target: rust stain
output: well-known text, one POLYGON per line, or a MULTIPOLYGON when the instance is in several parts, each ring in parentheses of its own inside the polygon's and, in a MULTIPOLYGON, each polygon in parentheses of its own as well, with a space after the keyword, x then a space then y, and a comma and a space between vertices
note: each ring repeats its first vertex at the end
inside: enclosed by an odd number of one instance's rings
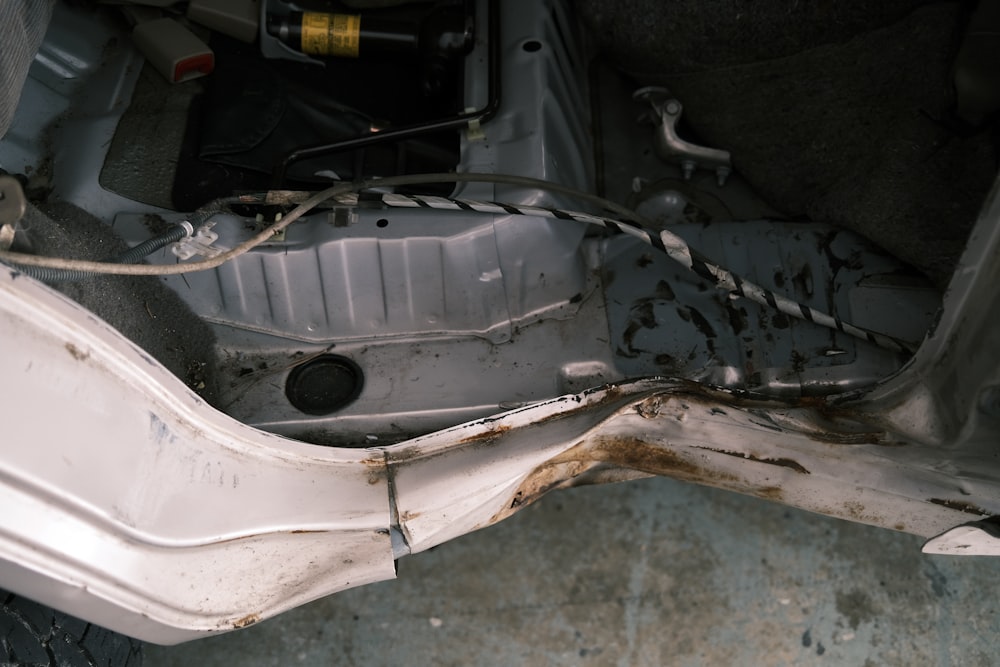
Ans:
POLYGON ((514 509, 524 504, 524 490, 520 490, 515 493, 510 505, 510 509, 514 509))
POLYGON ((415 520, 420 518, 423 512, 409 511, 404 511, 400 516, 400 518, 404 523, 415 520))
POLYGON ((574 415, 575 411, 566 413, 560 412, 551 414, 533 421, 531 425, 536 426, 546 424, 570 417, 574 415))
POLYGON ((783 500, 783 492, 781 488, 776 486, 769 486, 767 487, 761 487, 755 490, 753 493, 757 497, 769 500, 778 501, 783 500))
POLYGON ((843 504, 844 509, 850 517, 860 520, 864 515, 865 507, 862 503, 855 501, 848 501, 843 504))
POLYGON ((485 444, 491 444, 497 440, 512 428, 508 425, 504 424, 496 424, 491 426, 488 431, 476 433, 466 437, 456 443, 456 446, 478 443, 485 444))
POLYGON ((870 513, 864 504, 858 501, 847 501, 843 503, 841 511, 834 510, 827 512, 821 512, 833 516, 838 516, 851 519, 857 522, 883 526, 887 525, 888 522, 882 517, 876 514, 870 513))
MULTIPOLYGON (((850 433, 838 432, 827 430, 806 433, 812 440, 826 444, 847 445, 859 445, 868 444, 886 447, 896 447, 905 446, 909 443, 889 439, 889 435, 882 430, 850 433)), ((872 416, 864 412, 836 405, 827 397, 819 396, 815 397, 802 397, 797 400, 797 406, 810 409, 820 416, 833 420, 846 420, 859 425, 871 423, 872 416)))
POLYGON ((735 475, 706 469, 668 449, 631 436, 598 438, 589 448, 596 461, 613 464, 650 473, 669 476, 679 479, 704 483, 739 480, 735 475))
POLYGON ((659 414, 664 402, 664 397, 657 395, 640 402, 635 408, 637 413, 642 417, 646 419, 651 419, 656 418, 659 414))
POLYGON ((900 531, 905 531, 906 527, 905 524, 901 523, 896 523, 893 527, 895 530, 900 531))
POLYGON ((66 343, 65 348, 74 359, 81 362, 87 360, 89 357, 89 351, 81 350, 72 343, 66 343))
MULTIPOLYGON (((689 449, 677 449, 668 442, 659 443, 630 435, 599 436, 578 442, 561 454, 540 465, 525 478, 503 508, 489 522, 498 521, 533 503, 549 491, 585 483, 598 471, 616 469, 669 477, 678 480, 726 489, 773 501, 786 502, 781 485, 761 486, 736 470, 735 473, 717 469, 718 465, 689 449)), ((671 417, 676 412, 683 416, 699 407, 705 408, 716 418, 732 409, 755 416, 754 407, 773 407, 776 403, 751 394, 709 388, 680 381, 672 389, 646 396, 635 404, 636 414, 647 419, 671 417), (724 404, 725 410, 715 408, 712 403, 724 404)), ((872 430, 862 421, 845 424, 845 429, 860 429, 854 432, 839 430, 839 423, 826 427, 813 423, 818 415, 837 413, 838 418, 846 417, 846 411, 834 409, 825 400, 806 398, 797 406, 812 413, 813 420, 804 415, 802 421, 787 426, 779 422, 760 423, 762 419, 748 419, 755 425, 781 432, 792 432, 828 444, 880 444, 887 439, 884 432, 872 430)), ((811 471, 793 458, 762 455, 702 447, 706 451, 788 469, 799 475, 810 475, 811 471)), ((824 513, 865 523, 890 526, 890 522, 858 501, 846 501, 824 513)), ((617 397, 613 393, 601 398, 610 402, 617 397)))
POLYGON ((398 450, 387 451, 388 456, 388 460, 383 463, 396 464, 404 463, 411 460, 415 460, 425 456, 420 446, 414 445, 410 445, 398 450))
MULTIPOLYGON (((604 391, 604 396, 601 401, 602 404, 615 400, 622 396, 623 392, 621 387, 616 384, 607 384, 599 388, 595 391, 604 391)), ((592 393, 589 391, 584 393, 587 394, 592 393)))
MULTIPOLYGON (((519 509, 536 501, 551 490, 572 486, 574 479, 591 469, 608 465, 655 475, 661 475, 680 480, 753 493, 761 491, 736 475, 703 467, 696 462, 682 456, 670 449, 629 436, 603 437, 578 443, 534 470, 525 480, 512 497, 506 508, 497 513, 489 523, 494 523, 508 517, 519 509)), ((762 493, 775 493, 770 490, 762 493)))
POLYGON ((932 498, 928 500, 931 503, 943 506, 952 509, 979 516, 990 516, 991 513, 971 503, 964 501, 932 498))
MULTIPOLYGON (((798 424, 786 425, 780 421, 776 421, 767 414, 751 410, 755 415, 768 421, 774 428, 783 432, 792 431, 804 435, 815 442, 837 445, 874 445, 886 447, 906 446, 905 442, 890 440, 889 434, 871 422, 871 415, 833 404, 826 397, 801 397, 795 401, 792 413, 802 410, 798 424), (821 424, 825 421, 829 422, 825 427, 821 424)), ((748 406, 745 400, 730 400, 730 405, 734 407, 748 406)), ((754 421, 755 425, 770 429, 769 424, 754 421)))
POLYGON ((747 453, 735 452, 710 448, 700 448, 712 452, 755 462, 789 468, 800 474, 811 474, 809 470, 792 459, 784 458, 763 458, 747 453))
POLYGON ((239 629, 247 627, 256 623, 260 620, 260 615, 257 613, 252 613, 233 622, 233 629, 239 629))
MULTIPOLYGON (((876 445, 880 445, 884 433, 878 432, 844 433, 837 433, 826 431, 804 431, 803 434, 814 441, 826 444, 845 445, 861 445, 865 444, 876 445)), ((896 442, 891 446, 899 446, 896 442)))
POLYGON ((829 400, 824 396, 802 396, 797 399, 798 406, 807 407, 822 409, 829 407, 829 400))
POLYGON ((309 534, 324 533, 328 531, 320 530, 297 529, 289 532, 292 534, 309 534))

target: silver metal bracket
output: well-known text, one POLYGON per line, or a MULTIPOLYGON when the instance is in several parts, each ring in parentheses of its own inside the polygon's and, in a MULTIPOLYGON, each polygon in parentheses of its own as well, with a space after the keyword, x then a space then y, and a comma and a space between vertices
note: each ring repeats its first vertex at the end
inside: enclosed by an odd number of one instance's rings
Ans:
POLYGON ((13 244, 16 232, 15 227, 25 213, 27 204, 26 199, 19 181, 9 176, 0 176, 0 250, 9 250, 13 244))
POLYGON ((11 176, 0 176, 0 225, 14 225, 19 221, 26 211, 27 203, 23 190, 19 181, 11 176))
POLYGON ((723 186, 732 170, 731 157, 728 151, 700 146, 686 141, 678 136, 676 126, 684 109, 681 103, 671 95, 667 89, 655 86, 649 86, 637 89, 633 95, 633 100, 650 103, 658 123, 655 135, 655 149, 659 157, 665 161, 681 165, 684 180, 690 180, 696 168, 715 170, 719 187, 723 186))

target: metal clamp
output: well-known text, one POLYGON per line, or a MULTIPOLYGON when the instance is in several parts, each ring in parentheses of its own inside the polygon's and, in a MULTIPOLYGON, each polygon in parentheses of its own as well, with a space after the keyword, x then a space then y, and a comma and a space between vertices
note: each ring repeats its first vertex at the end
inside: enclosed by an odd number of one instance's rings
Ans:
POLYGON ((676 126, 680 119, 683 107, 679 101, 672 97, 667 89, 655 86, 648 86, 637 90, 633 95, 633 100, 650 103, 659 124, 655 136, 655 149, 658 156, 665 161, 680 164, 685 181, 690 179, 697 167, 715 170, 720 188, 724 185, 732 169, 731 157, 728 151, 700 146, 681 139, 677 133, 676 126))
POLYGON ((172 245, 171 250, 176 257, 183 261, 195 256, 214 257, 225 251, 212 245, 218 239, 219 235, 211 229, 217 224, 213 222, 207 222, 195 230, 189 221, 181 221, 180 225, 187 231, 187 236, 172 245))

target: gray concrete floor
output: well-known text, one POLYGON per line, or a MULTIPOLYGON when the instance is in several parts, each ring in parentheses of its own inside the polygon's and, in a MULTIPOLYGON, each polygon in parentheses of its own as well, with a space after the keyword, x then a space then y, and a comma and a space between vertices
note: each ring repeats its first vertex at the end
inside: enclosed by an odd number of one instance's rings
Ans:
POLYGON ((1000 560, 922 556, 919 538, 822 517, 763 501, 665 479, 559 491, 501 524, 399 562, 399 579, 339 593, 244 630, 175 647, 147 647, 148 667, 239 665, 865 665, 995 665, 1000 661, 1000 603, 995 592, 1000 560))

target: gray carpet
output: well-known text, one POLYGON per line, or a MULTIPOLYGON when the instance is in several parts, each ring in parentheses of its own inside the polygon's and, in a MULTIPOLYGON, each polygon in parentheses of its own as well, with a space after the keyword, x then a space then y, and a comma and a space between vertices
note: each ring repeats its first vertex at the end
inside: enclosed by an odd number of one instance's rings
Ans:
MULTIPOLYGON (((212 357, 214 334, 202 320, 195 316, 177 295, 155 277, 96 276, 77 282, 56 284, 63 293, 92 311, 150 354, 209 402, 213 402, 216 395, 215 366, 212 357)), ((42 255, 88 259, 103 259, 124 251, 127 246, 108 225, 71 204, 56 202, 42 205, 42 210, 30 205, 22 223, 31 251, 42 255)), ((151 236, 157 233, 155 221, 151 221, 151 236)))

